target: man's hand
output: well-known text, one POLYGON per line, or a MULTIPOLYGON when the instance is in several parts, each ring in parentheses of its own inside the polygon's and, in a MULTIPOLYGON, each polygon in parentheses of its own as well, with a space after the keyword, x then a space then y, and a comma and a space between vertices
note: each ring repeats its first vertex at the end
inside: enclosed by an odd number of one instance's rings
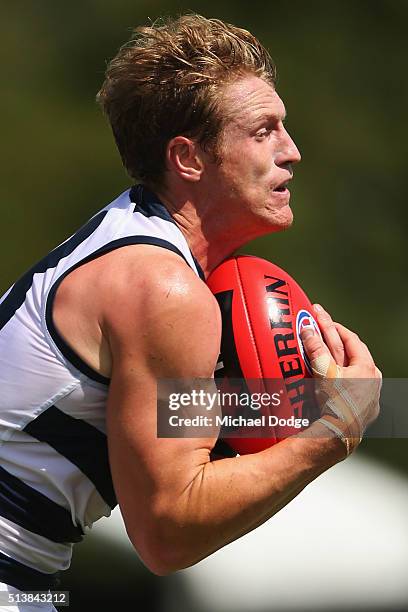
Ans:
POLYGON ((320 422, 343 440, 348 454, 354 450, 360 442, 366 427, 376 419, 379 413, 379 400, 382 376, 380 371, 376 366, 369 350, 356 334, 342 325, 333 322, 329 314, 319 305, 315 305, 315 312, 324 340, 310 327, 304 329, 300 335, 310 361, 314 376, 320 380, 318 387, 319 397, 324 397, 320 422))

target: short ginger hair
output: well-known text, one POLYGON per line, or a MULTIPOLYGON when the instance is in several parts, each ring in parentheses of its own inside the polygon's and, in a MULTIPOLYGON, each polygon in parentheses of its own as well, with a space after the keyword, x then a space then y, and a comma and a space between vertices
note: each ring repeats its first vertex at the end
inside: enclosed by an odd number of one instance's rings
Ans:
POLYGON ((109 120, 123 163, 129 174, 137 182, 143 182, 154 187, 163 184, 165 169, 165 154, 167 143, 175 136, 182 135, 196 140, 204 150, 213 154, 215 162, 220 160, 217 143, 225 121, 221 101, 223 91, 227 85, 246 75, 255 75, 276 86, 276 68, 268 52, 250 32, 216 19, 208 19, 195 13, 172 19, 162 19, 148 26, 135 28, 130 41, 123 45, 108 65, 105 79, 97 98, 109 120))

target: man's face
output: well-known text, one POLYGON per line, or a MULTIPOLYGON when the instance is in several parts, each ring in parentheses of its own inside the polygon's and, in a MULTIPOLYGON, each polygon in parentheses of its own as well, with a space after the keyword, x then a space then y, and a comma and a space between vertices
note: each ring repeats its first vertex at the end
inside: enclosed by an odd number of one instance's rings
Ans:
POLYGON ((221 165, 210 165, 208 177, 212 187, 212 197, 216 197, 223 212, 221 216, 235 228, 245 224, 249 234, 257 235, 286 228, 291 225, 293 217, 289 204, 290 194, 286 184, 292 177, 292 165, 300 160, 300 154, 295 144, 284 127, 285 107, 275 90, 270 84, 255 76, 248 76, 228 86, 225 91, 223 103, 227 118, 224 129, 220 137, 219 148, 222 160, 221 165))

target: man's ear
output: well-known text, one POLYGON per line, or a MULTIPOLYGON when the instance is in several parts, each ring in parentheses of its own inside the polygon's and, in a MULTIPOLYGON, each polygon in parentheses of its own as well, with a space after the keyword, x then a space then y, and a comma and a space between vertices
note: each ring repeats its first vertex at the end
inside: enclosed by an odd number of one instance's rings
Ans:
POLYGON ((200 148, 195 142, 188 138, 183 136, 176 136, 169 141, 166 152, 167 164, 168 170, 183 179, 191 182, 195 182, 199 181, 204 169, 204 165, 200 148))

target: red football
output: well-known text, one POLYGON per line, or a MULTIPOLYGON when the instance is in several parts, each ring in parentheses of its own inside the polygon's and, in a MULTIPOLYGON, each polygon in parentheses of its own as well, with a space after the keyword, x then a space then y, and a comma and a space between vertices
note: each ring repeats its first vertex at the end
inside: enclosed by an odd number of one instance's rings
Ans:
MULTIPOLYGON (((312 325, 320 332, 314 317, 311 302, 296 281, 282 269, 267 260, 251 256, 240 255, 223 261, 209 276, 207 283, 219 303, 222 315, 222 331, 221 352, 215 375, 223 390, 231 391, 228 382, 232 385, 243 383, 249 392, 281 393, 281 402, 268 411, 274 416, 264 429, 267 437, 262 437, 262 430, 254 428, 253 438, 249 427, 236 428, 237 437, 231 437, 231 432, 223 441, 220 447, 227 445, 240 454, 258 452, 295 433, 293 426, 293 418, 304 423, 313 421, 317 415, 313 395, 305 390, 304 380, 311 376, 309 364, 299 336, 300 330, 306 325, 312 325)), ((263 409, 254 414, 252 406, 245 412, 252 417, 259 417, 263 409)))

